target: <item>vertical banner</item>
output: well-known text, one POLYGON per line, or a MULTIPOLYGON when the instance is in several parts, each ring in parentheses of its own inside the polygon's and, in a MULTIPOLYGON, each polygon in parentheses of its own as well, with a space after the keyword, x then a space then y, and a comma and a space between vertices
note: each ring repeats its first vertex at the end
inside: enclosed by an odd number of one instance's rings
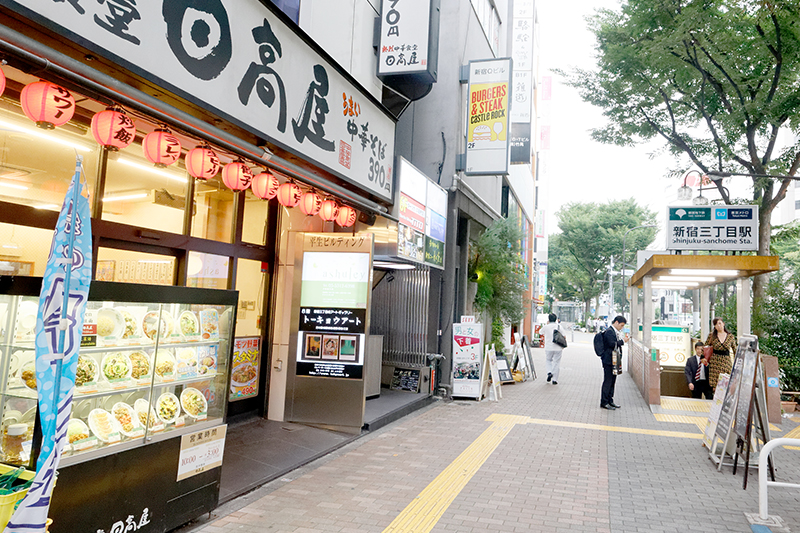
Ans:
POLYGON ((234 340, 229 401, 236 401, 256 396, 258 395, 258 391, 260 368, 260 337, 238 337, 234 340))
POLYGON ((481 377, 483 354, 483 328, 481 323, 454 323, 453 328, 453 396, 481 399, 481 377))
POLYGON ((489 60, 473 61, 469 62, 469 90, 466 163, 466 175, 485 174, 508 174, 510 133, 509 128, 509 97, 512 75, 512 58, 502 58, 489 60))
POLYGON ((81 182, 82 158, 78 155, 75 171, 59 215, 42 283, 35 333, 36 373, 39 418, 42 435, 41 448, 33 484, 10 520, 4 532, 44 532, 56 473, 66 439, 66 431, 71 412, 79 348, 81 342, 85 308, 91 280, 92 248, 91 221, 88 198, 82 194, 84 186, 81 182))
POLYGON ((363 379, 363 372, 367 310, 371 285, 371 265, 372 235, 322 234, 306 234, 304 240, 296 364, 296 375, 329 378, 363 379))
POLYGON ((404 0, 400 2, 396 0, 383 0, 382 5, 380 31, 380 44, 378 54, 378 76, 428 73, 428 51, 430 28, 430 20, 431 0, 404 0))

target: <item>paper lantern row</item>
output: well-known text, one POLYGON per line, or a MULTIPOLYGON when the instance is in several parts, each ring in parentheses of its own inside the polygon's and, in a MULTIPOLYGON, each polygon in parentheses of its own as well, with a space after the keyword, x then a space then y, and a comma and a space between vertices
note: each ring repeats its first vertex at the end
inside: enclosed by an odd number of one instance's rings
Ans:
MULTIPOLYGON (((195 178, 201 180, 211 179, 222 169, 222 182, 233 191, 243 191, 250 187, 258 198, 269 200, 276 197, 283 206, 294 207, 299 205, 301 212, 309 216, 319 215, 325 221, 336 221, 341 227, 350 227, 355 223, 356 213, 353 208, 339 205, 335 200, 329 198, 324 200, 313 190, 304 193, 300 187, 291 180, 281 185, 277 178, 266 170, 254 176, 249 166, 241 158, 222 167, 220 159, 208 144, 204 143, 189 151, 185 158, 186 171, 195 178)), ((68 90, 46 81, 39 81, 25 85, 19 97, 25 115, 42 128, 51 129, 65 124, 73 117, 76 105, 74 99, 68 90)), ((96 141, 109 151, 117 151, 130 145, 136 137, 136 125, 121 107, 114 106, 95 114, 91 121, 91 132, 96 141)), ((166 127, 161 127, 146 135, 141 143, 145 157, 157 167, 165 167, 174 163, 180 158, 181 146, 179 139, 166 127)), ((0 68, 0 96, 6 87, 6 77, 0 68)))

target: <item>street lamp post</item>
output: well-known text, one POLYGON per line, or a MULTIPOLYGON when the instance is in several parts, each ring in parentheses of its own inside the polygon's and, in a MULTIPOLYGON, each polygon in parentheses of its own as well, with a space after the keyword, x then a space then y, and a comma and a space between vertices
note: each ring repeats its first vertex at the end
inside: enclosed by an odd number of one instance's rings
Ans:
MULTIPOLYGON (((632 231, 636 229, 647 228, 657 228, 657 226, 652 224, 645 224, 647 225, 642 225, 631 228, 626 231, 623 236, 622 257, 621 261, 622 265, 622 284, 624 297, 623 302, 627 300, 627 288, 625 284, 625 251, 626 247, 625 245, 627 234, 632 231)), ((624 313, 624 302, 622 311, 624 315, 624 313)))

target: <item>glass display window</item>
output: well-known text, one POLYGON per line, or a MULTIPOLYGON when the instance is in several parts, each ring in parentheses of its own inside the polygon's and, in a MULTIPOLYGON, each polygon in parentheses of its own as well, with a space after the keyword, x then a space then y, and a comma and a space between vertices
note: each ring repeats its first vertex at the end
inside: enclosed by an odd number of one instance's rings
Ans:
POLYGON ((20 108, 2 100, 0 104, 0 200, 47 210, 59 211, 76 167, 76 153, 83 156, 84 173, 91 195, 95 189, 98 161, 98 146, 87 127, 71 122, 55 130, 45 130, 37 127, 23 115, 20 108))
POLYGON ((47 260, 54 231, 38 228, 0 223, 0 275, 34 276, 43 274, 47 260))
POLYGON ((250 189, 247 189, 244 207, 244 215, 242 231, 242 241, 265 246, 266 242, 267 228, 270 221, 268 216, 269 202, 261 199, 254 195, 250 189))
POLYGON ((253 260, 239 259, 237 263, 236 278, 236 289, 239 294, 239 299, 235 332, 235 337, 261 336, 261 329, 259 320, 263 311, 263 302, 267 273, 262 271, 262 262, 253 260))
POLYGON ((97 265, 95 279, 99 281, 111 281, 137 283, 155 285, 173 285, 175 277, 175 258, 169 256, 100 247, 97 256, 97 265))
POLYGON ((197 252, 189 252, 187 263, 187 280, 186 285, 190 287, 198 287, 207 288, 226 289, 228 285, 228 279, 230 259, 229 257, 197 252))
POLYGON ((234 204, 235 194, 222 183, 219 172, 215 177, 206 181, 195 180, 195 207, 192 217, 192 223, 191 236, 222 242, 231 242, 234 219, 234 204))
MULTIPOLYGON (((67 429, 68 443, 63 453, 65 465, 145 444, 149 441, 217 425, 223 420, 226 410, 231 335, 235 313, 235 296, 230 291, 202 291, 200 298, 194 298, 198 290, 174 287, 158 301, 141 301, 155 295, 153 290, 139 285, 93 283, 87 306, 77 367, 71 418, 67 429), (115 294, 124 297, 139 294, 139 299, 106 299, 115 294), (207 303, 188 303, 199 300, 207 303)), ((18 459, 3 448, 0 460, 15 459, 10 463, 30 466, 37 407, 37 385, 34 371, 35 361, 34 345, 38 298, 34 296, 0 295, 0 376, 0 397, 3 429, 22 424, 26 425, 22 457, 18 459)), ((34 292, 32 285, 28 283, 27 292, 34 292)))

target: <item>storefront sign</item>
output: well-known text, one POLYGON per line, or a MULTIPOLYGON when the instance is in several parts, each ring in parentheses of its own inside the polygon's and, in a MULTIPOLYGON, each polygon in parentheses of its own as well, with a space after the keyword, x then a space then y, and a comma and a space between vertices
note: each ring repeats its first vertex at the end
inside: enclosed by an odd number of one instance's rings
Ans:
POLYGON ((398 187, 400 192, 398 206, 398 217, 400 222, 398 226, 397 252, 398 256, 441 269, 444 265, 444 245, 446 232, 447 192, 429 179, 421 172, 403 158, 398 158, 398 187))
POLYGON ((702 206, 668 207, 667 220, 667 250, 709 250, 732 251, 754 251, 758 249, 758 206, 742 206, 702 206))
POLYGON ((453 396, 468 397, 480 399, 481 395, 481 369, 483 353, 483 329, 482 324, 474 323, 454 323, 453 331, 453 396))
POLYGON ((302 272, 296 365, 296 376, 305 376, 362 379, 363 371, 367 310, 369 293, 371 286, 371 263, 372 239, 367 236, 342 236, 343 242, 338 242, 339 237, 329 234, 306 234, 304 240, 303 265, 302 272))
POLYGON ((471 61, 469 65, 469 90, 466 162, 466 174, 508 174, 508 167, 510 134, 509 133, 509 97, 512 75, 512 62, 510 58, 494 59, 493 60, 471 61))
MULTIPOLYGON (((167 90, 198 104, 221 117, 273 142, 385 200, 392 201, 395 121, 366 90, 352 81, 339 66, 327 59, 318 47, 312 47, 264 3, 254 0, 175 0, 152 2, 9 0, 4 5, 78 43, 95 53, 124 67, 167 90)), ((406 7, 402 17, 414 18, 406 7)))
POLYGON ((396 75, 423 74, 427 81, 435 81, 436 75, 429 68, 428 60, 431 14, 431 0, 383 0, 380 30, 380 45, 378 53, 378 76, 382 77, 396 75))
POLYGON ((529 122, 523 123, 518 123, 514 122, 511 127, 510 164, 531 164, 531 125, 529 122))
POLYGON ((222 465, 227 424, 216 427, 186 434, 181 437, 181 442, 177 478, 177 482, 222 465))
POLYGON ((258 391, 260 368, 260 337, 242 337, 234 339, 233 355, 231 369, 231 380, 229 401, 233 402, 258 395, 258 391))

